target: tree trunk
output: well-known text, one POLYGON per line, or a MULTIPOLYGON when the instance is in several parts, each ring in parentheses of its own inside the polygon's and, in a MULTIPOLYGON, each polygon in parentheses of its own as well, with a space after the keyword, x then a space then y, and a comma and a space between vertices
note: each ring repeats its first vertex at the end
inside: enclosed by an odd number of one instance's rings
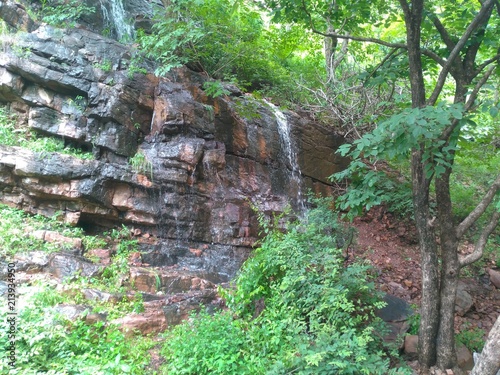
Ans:
MULTIPOLYGON (((338 44, 338 38, 330 36, 324 36, 324 54, 325 58, 327 82, 330 83, 334 81, 332 81, 335 77, 335 57, 336 51, 338 44)), ((327 33, 334 33, 335 29, 328 19, 327 33)))
POLYGON ((439 284, 438 265, 435 236, 434 229, 431 223, 432 221, 429 215, 429 183, 425 176, 422 161, 422 153, 418 151, 414 151, 412 157, 413 200, 416 225, 419 239, 421 254, 422 278, 422 294, 420 314, 421 318, 419 332, 419 361, 424 370, 435 364, 436 358, 436 343, 439 320, 439 284))
MULTIPOLYGON (((421 253, 422 279, 422 300, 420 313, 421 317, 419 333, 419 361, 424 373, 428 372, 429 367, 435 364, 436 358, 436 342, 439 325, 439 281, 437 252, 435 234, 430 215, 429 194, 430 182, 426 177, 424 169, 423 149, 413 149, 412 154, 412 179, 414 212, 421 253)), ((421 26, 423 14, 423 0, 412 0, 411 5, 405 0, 399 0, 404 13, 406 27, 412 103, 412 108, 419 108, 425 106, 425 88, 424 84, 420 42, 421 38, 421 26)))
POLYGON ((500 370, 500 315, 496 321, 489 334, 485 345, 481 354, 479 360, 475 365, 470 375, 496 375, 500 370))
POLYGON ((460 266, 457 250, 458 248, 458 240, 456 236, 456 230, 453 220, 452 204, 450 194, 449 177, 451 173, 451 166, 440 176, 436 177, 436 193, 438 220, 440 232, 440 240, 442 256, 442 265, 440 281, 440 308, 439 327, 437 339, 437 364, 439 368, 443 370, 452 368, 456 366, 455 335, 454 327, 455 307, 455 303, 460 266))

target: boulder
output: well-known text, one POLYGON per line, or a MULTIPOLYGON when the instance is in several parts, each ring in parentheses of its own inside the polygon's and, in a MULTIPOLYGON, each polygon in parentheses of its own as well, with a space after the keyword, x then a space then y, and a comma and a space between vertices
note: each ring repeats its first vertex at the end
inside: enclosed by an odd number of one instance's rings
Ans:
POLYGON ((418 336, 416 335, 406 335, 404 341, 404 353, 412 359, 415 359, 418 355, 418 336))
POLYGON ((92 310, 91 307, 83 305, 59 304, 52 309, 59 315, 63 317, 68 320, 73 321, 83 318, 92 310))
POLYGON ((471 309, 474 304, 474 302, 471 295, 465 290, 465 286, 463 284, 459 283, 455 303, 455 311, 459 316, 463 316, 471 309))
POLYGON ((500 289, 500 271, 495 270, 491 269, 487 269, 488 275, 489 273, 490 282, 498 289, 500 289))
POLYGON ((86 258, 67 253, 56 253, 50 255, 47 270, 47 271, 56 277, 60 279, 79 275, 83 276, 92 277, 96 276, 102 271, 102 267, 87 260, 86 258))
POLYGON ((457 355, 457 362, 458 366, 464 370, 468 371, 472 369, 474 365, 473 356, 469 349, 465 346, 465 345, 462 344, 458 345, 456 349, 457 355))
POLYGON ((126 315, 125 317, 113 320, 109 323, 117 325, 125 333, 130 336, 136 334, 140 334, 145 335, 153 333, 162 333, 168 326, 166 318, 164 314, 161 310, 151 310, 153 311, 148 311, 138 314, 137 313, 126 315))

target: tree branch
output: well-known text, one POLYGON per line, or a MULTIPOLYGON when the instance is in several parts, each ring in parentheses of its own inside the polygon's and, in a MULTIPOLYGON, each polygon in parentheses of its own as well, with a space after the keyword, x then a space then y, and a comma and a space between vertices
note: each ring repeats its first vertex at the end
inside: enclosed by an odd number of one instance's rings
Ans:
POLYGON ((465 233, 479 218, 486 210, 493 200, 494 196, 500 189, 500 173, 496 179, 487 192, 483 198, 479 203, 474 210, 472 210, 466 218, 457 226, 456 233, 457 238, 460 239, 465 233))
POLYGON ((495 211, 486 227, 483 230, 480 236, 475 245, 474 251, 466 256, 460 257, 459 259, 460 269, 478 260, 482 257, 488 238, 495 228, 499 223, 500 217, 500 211, 495 211))
POLYGON ((496 67, 492 64, 480 80, 477 82, 466 103, 465 104, 465 111, 469 111, 472 107, 477 98, 479 91, 482 87, 486 83, 496 67))
MULTIPOLYGON (((484 75, 476 84, 467 101, 464 106, 464 111, 467 112, 471 110, 476 100, 480 90, 482 87, 488 80, 491 75, 495 69, 495 65, 491 65, 484 75)), ((441 135, 439 139, 447 141, 451 135, 460 122, 458 119, 454 119, 451 124, 451 125, 446 128, 441 135)))
POLYGON ((487 66, 492 63, 500 60, 500 53, 489 59, 487 60, 482 63, 483 64, 478 65, 477 69, 474 70, 477 72, 475 75, 476 76, 487 66))
POLYGON ((328 33, 322 32, 314 28, 311 23, 312 31, 317 34, 326 37, 334 37, 340 39, 347 39, 355 41, 375 43, 381 45, 392 48, 402 48, 407 49, 407 45, 404 43, 393 43, 389 42, 376 38, 365 37, 348 35, 344 35, 336 33, 328 33))
POLYGON ((445 66, 446 62, 446 60, 441 57, 436 53, 433 51, 424 48, 420 51, 422 51, 422 54, 428 57, 429 57, 438 63, 439 65, 444 66, 445 66))
POLYGON ((433 92, 427 101, 427 105, 432 106, 435 104, 444 86, 446 79, 455 60, 468 41, 473 32, 481 25, 484 16, 488 15, 496 0, 486 0, 482 5, 481 9, 469 25, 460 39, 450 53, 447 60, 440 73, 434 90, 433 92))
POLYGON ((442 23, 434 13, 430 13, 429 16, 437 30, 441 36, 441 38, 446 45, 449 51, 451 52, 455 46, 455 44, 452 40, 449 34, 442 23))

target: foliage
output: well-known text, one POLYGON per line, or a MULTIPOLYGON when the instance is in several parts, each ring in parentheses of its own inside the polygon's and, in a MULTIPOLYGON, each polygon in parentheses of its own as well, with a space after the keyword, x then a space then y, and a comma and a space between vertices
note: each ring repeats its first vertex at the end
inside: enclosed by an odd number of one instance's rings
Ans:
MULTIPOLYGON (((0 144, 11 146, 20 146, 42 154, 54 152, 66 154, 83 159, 92 159, 93 157, 91 153, 85 152, 78 148, 74 148, 66 145, 63 139, 51 137, 46 137, 40 136, 26 128, 26 129, 16 127, 16 117, 9 112, 6 107, 0 107, 0 144)), ((71 104, 76 106, 75 102, 71 100, 71 104)), ((78 97, 74 100, 78 101, 78 97)))
POLYGON ((138 151, 134 156, 129 159, 129 163, 132 167, 135 172, 147 175, 151 176, 150 177, 152 181, 153 179, 153 167, 152 162, 148 160, 144 154, 140 151, 138 151))
POLYGON ((459 146, 455 160, 454 173, 452 176, 451 189, 451 193, 454 203, 454 213, 457 220, 463 220, 472 210, 485 193, 492 182, 500 164, 500 154, 494 145, 489 142, 485 142, 479 139, 473 142, 469 139, 460 139, 459 146))
POLYGON ((402 184, 383 170, 377 170, 376 165, 381 160, 400 162, 407 159, 411 150, 422 144, 426 145, 424 157, 425 163, 424 170, 428 178, 442 174, 446 167, 451 166, 450 162, 457 148, 457 139, 446 146, 445 141, 436 140, 443 129, 450 123, 451 119, 463 119, 463 110, 461 104, 451 105, 441 104, 435 107, 408 108, 378 124, 376 129, 350 144, 344 144, 339 149, 339 153, 343 156, 348 156, 353 159, 348 168, 330 177, 334 180, 341 181, 347 178, 350 182, 347 192, 339 198, 339 202, 341 210, 350 210, 349 214, 351 218, 360 214, 366 207, 367 211, 374 206, 386 203, 395 211, 410 212, 412 205, 410 183, 402 184), (373 164, 371 168, 367 163, 373 164))
POLYGON ((468 326, 462 327, 461 331, 456 335, 456 341, 466 346, 471 352, 475 352, 480 353, 482 350, 485 343, 484 336, 485 338, 485 331, 477 327, 471 328, 468 326))
POLYGON ((273 26, 267 27, 260 13, 251 2, 236 0, 175 0, 170 1, 164 12, 159 14, 152 33, 139 32, 138 39, 144 54, 148 57, 155 59, 160 63, 157 74, 164 75, 173 68, 186 64, 195 70, 202 71, 214 79, 234 82, 245 88, 277 93, 287 100, 297 100, 305 90, 298 90, 290 74, 297 78, 304 75, 312 82, 318 81, 315 72, 318 62, 317 51, 320 46, 320 41, 311 37, 299 27, 289 26, 286 31, 273 26))
MULTIPOLYGON (((44 289, 31 297, 29 301, 18 311, 18 320, 16 340, 16 370, 12 371, 7 365, 6 361, 0 358, 0 368, 2 373, 19 374, 83 374, 143 374, 149 361, 149 355, 147 351, 155 344, 146 337, 139 340, 134 340, 127 338, 114 325, 105 325, 101 322, 93 325, 87 325, 80 319, 69 321, 55 313, 53 306, 64 301, 60 295, 51 293, 44 289)), ((7 331, 3 329, 0 333, 0 346, 7 347, 7 331)), ((5 304, 0 309, 0 320, 5 321, 7 317, 7 310, 5 304)), ((0 356, 4 356, 5 350, 0 356)))
POLYGON ((83 16, 90 15, 96 12, 95 7, 91 7, 80 1, 76 0, 42 0, 41 16, 42 20, 53 26, 60 27, 74 27, 75 22, 79 20, 83 16))
POLYGON ((408 334, 413 335, 418 335, 418 332, 420 324, 420 315, 417 311, 417 306, 413 305, 412 306, 413 310, 414 310, 413 314, 409 316, 408 321, 409 326, 408 333, 408 334))
POLYGON ((99 69, 103 71, 104 72, 110 72, 112 69, 112 61, 107 59, 102 60, 102 61, 94 63, 94 67, 99 69))
POLYGON ((208 81, 203 84, 203 88, 208 96, 212 98, 216 98, 220 96, 227 95, 230 93, 228 90, 223 87, 222 83, 217 81, 211 82, 212 81, 208 81))
POLYGON ((252 257, 246 261, 232 289, 220 291, 226 301, 229 311, 217 312, 212 316, 202 313, 170 332, 167 337, 163 351, 167 361, 166 372, 174 374, 278 374, 294 372, 301 374, 373 374, 406 373, 404 369, 390 371, 379 335, 383 330, 381 323, 374 315, 375 310, 383 306, 368 274, 369 267, 363 263, 345 265, 341 250, 337 246, 337 240, 348 232, 335 215, 325 204, 320 203, 317 208, 311 210, 302 222, 290 223, 286 232, 266 226, 267 234, 252 257))
POLYGON ((57 221, 56 215, 52 218, 47 218, 40 215, 29 215, 22 211, 17 209, 11 208, 5 205, 0 205, 0 215, 2 219, 0 222, 0 256, 12 255, 29 251, 36 249, 42 251, 51 252, 59 250, 65 245, 57 245, 53 243, 45 242, 34 237, 26 234, 29 230, 30 233, 37 230, 56 230, 68 237, 83 237, 82 229, 70 227, 57 221))

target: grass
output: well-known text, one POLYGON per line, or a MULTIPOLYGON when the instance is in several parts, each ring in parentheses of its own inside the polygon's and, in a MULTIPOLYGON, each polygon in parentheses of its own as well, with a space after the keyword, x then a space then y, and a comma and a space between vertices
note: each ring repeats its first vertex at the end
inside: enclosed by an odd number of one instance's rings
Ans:
MULTIPOLYGON (((20 252, 27 252, 35 249, 49 252, 61 250, 60 246, 35 239, 25 233, 37 230, 54 230, 65 236, 81 238, 87 250, 94 248, 115 247, 115 254, 110 265, 106 267, 101 276, 90 278, 76 275, 63 281, 57 285, 46 280, 33 282, 28 286, 21 284, 16 289, 19 297, 16 314, 16 370, 10 372, 5 350, 0 352, 0 373, 23 374, 134 374, 155 373, 146 369, 150 361, 149 351, 158 344, 150 337, 129 338, 125 336, 117 327, 109 322, 132 312, 139 313, 145 311, 141 293, 125 293, 133 288, 125 282, 129 274, 128 257, 130 252, 138 250, 137 241, 131 237, 130 232, 125 226, 100 235, 86 236, 82 229, 71 227, 52 218, 46 218, 39 215, 30 215, 22 211, 0 204, 0 257, 11 257, 20 252), (108 323, 86 324, 82 318, 70 321, 56 313, 54 307, 60 304, 87 305, 93 312, 106 314, 108 323), (82 288, 90 288, 124 296, 117 302, 113 303, 100 300, 86 300, 82 292, 82 288)), ((6 330, 0 330, 0 346, 7 347, 10 340, 6 330)), ((0 306, 0 320, 6 321, 9 311, 6 303, 0 306)))
MULTIPOLYGON (((70 321, 57 314, 53 307, 58 304, 72 302, 69 298, 60 295, 49 287, 45 286, 34 293, 26 296, 27 303, 17 311, 16 354, 16 369, 11 373, 3 350, 0 354, 0 372, 15 374, 105 374, 144 374, 150 361, 149 350, 153 348, 157 343, 150 337, 131 338, 127 337, 114 325, 101 322, 93 324, 87 324, 81 319, 70 321)), ((0 330, 0 345, 5 348, 9 344, 6 330, 0 330)), ((4 322, 7 317, 6 304, 0 306, 0 317, 4 322)))
MULTIPOLYGON (((75 228, 57 221, 56 218, 47 218, 40 215, 30 215, 20 210, 16 209, 0 204, 0 216, 2 219, 0 222, 0 257, 11 256, 17 253, 21 253, 36 250, 51 252, 61 250, 61 245, 57 245, 53 243, 45 242, 28 234, 38 230, 53 230, 59 232, 66 237, 79 238, 85 238, 82 228, 75 228)), ((65 245, 62 245, 63 250, 65 245)))
POLYGON ((0 144, 11 146, 17 146, 26 148, 32 151, 44 154, 54 152, 70 155, 82 159, 93 159, 93 155, 89 152, 85 152, 80 149, 66 146, 64 140, 60 138, 50 137, 43 137, 32 131, 28 128, 21 128, 17 126, 15 116, 8 111, 6 107, 0 107, 0 144))

